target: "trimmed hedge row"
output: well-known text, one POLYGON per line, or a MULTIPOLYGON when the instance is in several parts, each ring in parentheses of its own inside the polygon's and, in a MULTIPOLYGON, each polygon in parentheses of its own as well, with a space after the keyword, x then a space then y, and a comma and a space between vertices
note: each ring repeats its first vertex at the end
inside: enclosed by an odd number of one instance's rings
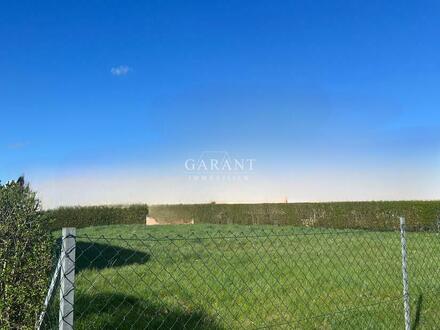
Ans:
POLYGON ((115 206, 100 206, 68 207, 63 207, 45 211, 50 220, 50 229, 58 229, 64 227, 75 227, 79 228, 83 227, 103 225, 122 224, 144 224, 148 213, 148 206, 143 204, 137 204, 139 205, 115 206))
POLYGON ((377 229, 394 229, 399 227, 398 216, 405 216, 407 220, 407 226, 422 230, 437 227, 440 216, 440 201, 373 201, 371 202, 342 202, 320 203, 238 204, 198 204, 160 205, 150 206, 150 216, 161 222, 186 221, 193 219, 195 223, 240 224, 267 224, 290 225, 317 227, 377 229))

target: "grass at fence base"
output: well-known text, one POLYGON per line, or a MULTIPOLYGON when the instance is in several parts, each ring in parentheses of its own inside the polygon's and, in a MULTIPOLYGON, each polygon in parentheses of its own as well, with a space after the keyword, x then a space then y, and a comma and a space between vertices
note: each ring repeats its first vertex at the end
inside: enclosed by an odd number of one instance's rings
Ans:
MULTIPOLYGON (((191 329, 270 328, 339 329, 402 329, 404 323, 403 316, 400 237, 398 232, 379 232, 356 230, 311 229, 294 227, 270 227, 270 235, 267 226, 209 225, 179 226, 154 226, 121 225, 78 229, 78 262, 82 264, 77 273, 75 315, 76 329, 102 328, 106 329, 157 328, 191 329), (137 239, 125 240, 117 237, 133 237, 137 239)), ((413 329, 433 329, 440 320, 440 276, 439 272, 440 250, 440 237, 435 233, 408 233, 408 259, 413 329)))

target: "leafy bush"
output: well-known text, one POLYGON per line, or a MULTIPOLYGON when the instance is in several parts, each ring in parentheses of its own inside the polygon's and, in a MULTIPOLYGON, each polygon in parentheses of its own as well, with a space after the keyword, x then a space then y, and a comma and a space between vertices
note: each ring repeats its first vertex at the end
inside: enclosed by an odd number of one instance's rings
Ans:
POLYGON ((197 223, 242 224, 268 224, 291 225, 315 227, 382 229, 394 229, 399 227, 398 216, 405 216, 410 229, 428 229, 437 226, 440 214, 440 201, 377 201, 375 202, 349 202, 313 203, 231 204, 156 205, 150 207, 150 216, 161 222, 186 221, 193 220, 197 223))
POLYGON ((39 202, 35 195, 25 183, 21 177, 17 182, 13 181, 4 185, 0 184, 0 329, 29 329, 34 327, 39 312, 43 304, 48 282, 48 276, 51 265, 51 242, 47 227, 45 218, 41 211, 39 202))
POLYGON ((63 207, 46 211, 47 216, 51 219, 50 226, 51 229, 58 229, 64 227, 75 227, 79 228, 84 227, 101 225, 122 224, 144 224, 148 213, 148 205, 130 205, 128 206, 102 206, 70 207, 63 207))

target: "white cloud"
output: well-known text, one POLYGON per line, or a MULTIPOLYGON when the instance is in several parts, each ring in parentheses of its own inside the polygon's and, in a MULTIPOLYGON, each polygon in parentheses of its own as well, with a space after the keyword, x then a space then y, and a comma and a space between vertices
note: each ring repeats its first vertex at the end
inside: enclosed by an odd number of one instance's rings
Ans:
POLYGON ((6 146, 8 147, 6 148, 14 150, 26 148, 25 147, 29 144, 25 142, 15 142, 17 143, 13 143, 6 146))
POLYGON ((133 70, 128 66, 126 65, 118 65, 120 66, 112 67, 111 70, 111 74, 115 76, 123 76, 128 74, 128 73, 133 70))

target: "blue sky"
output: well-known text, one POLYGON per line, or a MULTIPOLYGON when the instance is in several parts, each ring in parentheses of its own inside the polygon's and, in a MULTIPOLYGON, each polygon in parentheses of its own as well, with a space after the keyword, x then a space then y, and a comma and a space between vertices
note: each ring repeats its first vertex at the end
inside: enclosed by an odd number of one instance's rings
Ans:
POLYGON ((41 195, 45 205, 115 202, 274 201, 285 196, 292 200, 439 198, 440 94, 439 2, 435 1, 151 1, 13 1, 0 4, 0 119, 0 180, 4 182, 24 173, 41 195), (255 177, 248 183, 193 185, 182 176, 184 159, 197 156, 207 150, 221 150, 237 156, 256 159, 255 177), (96 191, 85 194, 87 183, 93 182, 96 191), (332 187, 345 184, 343 191, 338 193, 332 187), (161 182, 169 182, 168 190, 161 182), (328 186, 318 184, 328 180, 328 186))

